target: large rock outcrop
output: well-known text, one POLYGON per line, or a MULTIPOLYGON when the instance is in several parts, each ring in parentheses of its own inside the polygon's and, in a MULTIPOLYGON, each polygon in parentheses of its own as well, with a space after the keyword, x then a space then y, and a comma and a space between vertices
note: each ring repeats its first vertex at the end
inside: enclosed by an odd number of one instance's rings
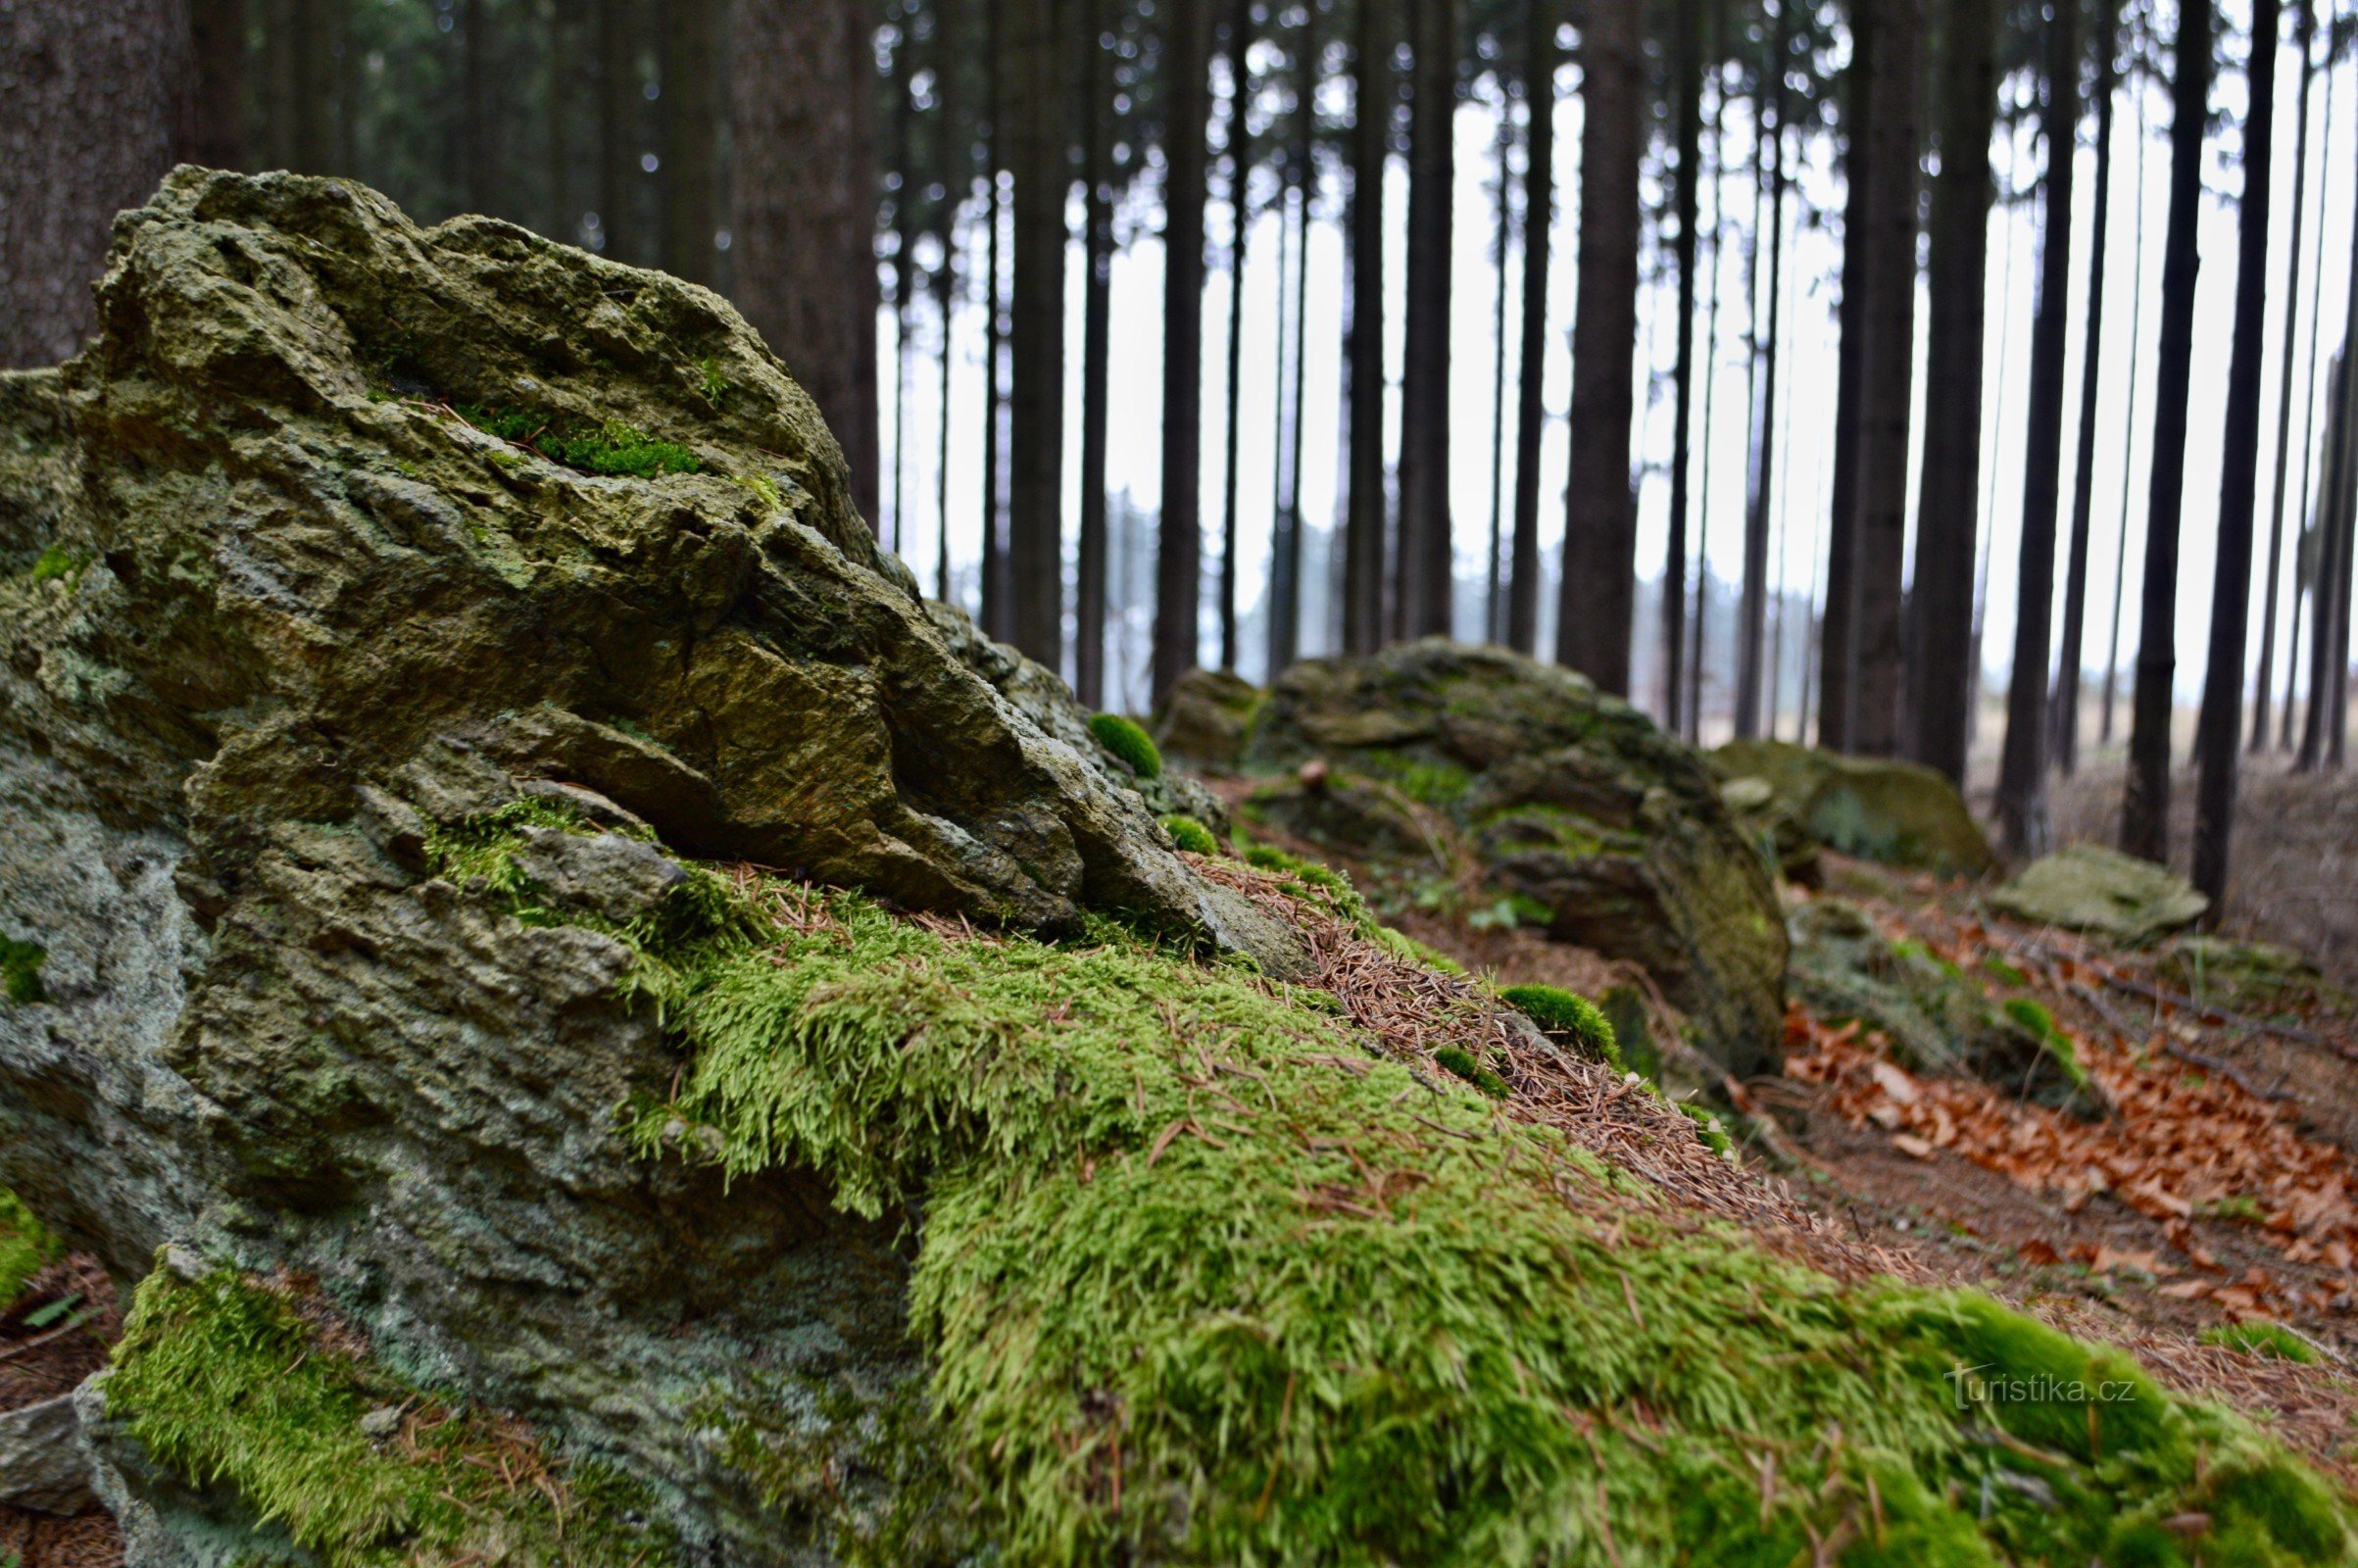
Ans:
POLYGON ((1437 852, 1416 808, 1439 811, 1469 840, 1485 885, 1514 899, 1554 937, 1645 965, 1695 1027, 1700 1047, 1741 1076, 1773 1063, 1781 1042, 1787 936, 1777 897, 1760 855, 1732 821, 1713 775, 1697 755, 1576 673, 1503 652, 1427 639, 1366 659, 1302 661, 1279 678, 1256 712, 1242 760, 1248 771, 1296 770, 1296 776, 1254 795, 1252 808, 1294 834, 1354 858, 1430 858, 1437 852), (1299 769, 1313 759, 1326 764, 1303 779, 1299 769))

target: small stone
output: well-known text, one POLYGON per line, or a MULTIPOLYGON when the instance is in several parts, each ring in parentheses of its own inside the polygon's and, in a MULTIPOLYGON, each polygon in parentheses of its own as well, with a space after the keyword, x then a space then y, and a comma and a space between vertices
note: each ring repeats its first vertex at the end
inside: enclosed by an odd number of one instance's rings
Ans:
POLYGON ((164 1266, 173 1277, 190 1284, 202 1281, 210 1271, 204 1255, 193 1247, 179 1242, 171 1242, 164 1249, 164 1266))
POLYGON ((403 1419, 403 1411, 399 1406, 386 1405, 370 1409, 360 1417, 359 1424, 361 1432, 373 1442, 384 1443, 400 1431, 403 1419))
POLYGON ((1323 788, 1329 778, 1330 766, 1324 759, 1313 759, 1302 764, 1297 776, 1304 788, 1315 791, 1323 788))

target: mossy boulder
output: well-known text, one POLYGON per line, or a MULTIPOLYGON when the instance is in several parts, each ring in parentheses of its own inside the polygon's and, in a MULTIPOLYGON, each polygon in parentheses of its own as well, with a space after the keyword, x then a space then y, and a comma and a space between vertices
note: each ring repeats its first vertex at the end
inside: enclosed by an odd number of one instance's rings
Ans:
POLYGON ((1300 836, 1350 854, 1429 854, 1432 837, 1415 825, 1419 808, 1439 813, 1470 842, 1485 881, 1538 913, 1552 936, 1644 964, 1695 1027, 1698 1046, 1741 1076, 1769 1066, 1781 1049, 1786 932, 1769 872, 1720 797, 1720 781, 1697 756, 1626 703, 1601 694, 1580 674, 1504 652, 1426 639, 1368 658, 1302 661, 1280 677, 1258 710, 1243 760, 1247 770, 1292 775, 1253 798, 1253 807, 1300 836))
POLYGON ((1154 716, 1152 732, 1156 743, 1173 761, 1213 773, 1233 773, 1239 765, 1253 718, 1262 699, 1262 690, 1231 672, 1194 669, 1181 677, 1154 716))
POLYGON ((2078 843, 2039 858, 1985 897, 1990 907, 2020 920, 2095 935, 2126 946, 2144 946, 2194 923, 2208 907, 2208 899, 2165 867, 2095 845, 2078 843))
POLYGON ((1851 757, 1779 741, 1739 741, 1713 751, 1712 760, 1730 780, 1761 779, 1813 839, 1836 852, 1888 864, 1952 876, 1979 877, 1994 871, 1999 863, 1982 829, 1954 785, 1934 769, 1900 760, 1851 757))

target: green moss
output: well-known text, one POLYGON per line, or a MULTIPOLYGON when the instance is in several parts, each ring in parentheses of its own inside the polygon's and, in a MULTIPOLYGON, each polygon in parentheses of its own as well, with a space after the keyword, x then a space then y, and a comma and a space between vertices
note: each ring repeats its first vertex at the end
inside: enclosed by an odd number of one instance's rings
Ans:
POLYGON ((1411 799, 1429 805, 1445 808, 1457 802, 1471 785, 1473 775, 1461 765, 1445 760, 1434 760, 1388 749, 1374 748, 1357 751, 1351 759, 1354 765, 1390 783, 1411 799))
POLYGON ((1219 843, 1209 829, 1191 815, 1173 814, 1161 817, 1161 825, 1176 848, 1189 853, 1205 856, 1216 855, 1219 843))
POLYGON ((1602 1061, 1617 1070, 1627 1070, 1619 1051, 1614 1026, 1596 1004, 1566 989, 1547 985, 1529 984, 1508 987, 1499 992, 1500 1000, 1526 1013, 1541 1029, 1572 1045, 1593 1059, 1602 1061))
POLYGON ((1163 762, 1154 741, 1140 725, 1123 715, 1107 712, 1092 714, 1088 722, 1091 732, 1105 751, 1126 764, 1139 779, 1148 780, 1159 777, 1163 762))
POLYGON ((2310 1344, 2281 1324, 2262 1320, 2214 1325, 2201 1332, 2202 1343, 2234 1349, 2256 1356, 2311 1364, 2317 1361, 2317 1353, 2310 1344))
POLYGON ((2004 985, 2019 987, 2029 984, 2027 975, 2015 965, 2003 958, 1992 955, 1985 954, 1980 960, 1983 970, 2004 985))
POLYGON ((31 1277, 64 1253, 64 1244, 38 1220, 14 1193, 0 1188, 0 1312, 14 1305, 31 1277))
POLYGON ((1509 1087, 1498 1073, 1483 1065, 1470 1054, 1459 1048, 1446 1046, 1433 1054, 1436 1064, 1495 1099, 1506 1099, 1510 1093, 1509 1087))
POLYGON ((783 510, 783 500, 774 482, 764 474, 756 473, 736 476, 736 481, 749 489, 772 512, 783 510))
POLYGON ((71 587, 76 584, 90 558, 85 554, 72 550, 61 544, 53 542, 42 550, 28 570, 29 580, 36 585, 54 580, 64 580, 71 587))
POLYGON ((1552 1131, 1499 1118, 1481 1098, 1432 1092, 1400 1064, 1376 1059, 1329 1002, 1132 942, 949 941, 851 894, 786 888, 801 916, 752 944, 684 953, 679 1019, 694 1058, 672 1101, 636 1106, 632 1133, 649 1158, 706 1142, 665 1138, 674 1118, 707 1128, 723 1171, 810 1170, 852 1211, 917 1223, 909 1327, 928 1353, 941 1450, 984 1509, 983 1528, 1008 1564, 1127 1560, 1289 1563, 1790 1562, 1847 1524, 1855 1562, 2088 1561, 2122 1522, 2170 1518, 2203 1500, 2202 1461, 2282 1457, 2224 1415, 2166 1396, 2121 1352, 2082 1345, 1978 1297, 1871 1280, 1846 1286, 1660 1200, 1552 1131))
POLYGON ((1733 1144, 1718 1116, 1705 1108, 1687 1102, 1673 1102, 1681 1111, 1696 1124, 1698 1139, 1715 1153, 1728 1154, 1733 1151, 1733 1144))
POLYGON ((610 419, 598 424, 565 420, 535 412, 458 405, 454 411, 468 423, 503 440, 531 447, 551 461, 604 475, 648 478, 663 473, 699 472, 702 463, 686 447, 655 437, 623 421, 610 419))
POLYGON ((621 1565, 671 1560, 671 1543, 634 1518, 648 1500, 614 1475, 584 1464, 560 1470, 549 1491, 500 1481, 503 1459, 530 1475, 538 1455, 471 1412, 440 1409, 424 1393, 316 1334, 292 1300, 224 1269, 192 1284, 160 1267, 138 1288, 104 1387, 109 1410, 157 1463, 197 1486, 230 1492, 262 1522, 281 1527, 296 1546, 330 1568, 455 1560, 473 1555, 525 1564, 621 1565), (360 1427, 363 1414, 388 1406, 453 1418, 413 1422, 399 1443, 374 1441, 360 1427))
POLYGON ((47 956, 44 949, 33 943, 0 934, 0 992, 11 1004, 24 1005, 41 1003, 49 1000, 39 975, 47 956))
POLYGON ((723 413, 731 385, 716 360, 708 356, 697 363, 700 395, 714 413, 723 413))
POLYGON ((2041 1004, 2030 998, 2018 997, 2005 1000, 2000 1006, 2003 1014, 2037 1039, 2068 1082, 2076 1086, 2085 1086, 2088 1081, 2085 1070, 2079 1061, 2074 1042, 2056 1023, 2050 1011, 2041 1004))

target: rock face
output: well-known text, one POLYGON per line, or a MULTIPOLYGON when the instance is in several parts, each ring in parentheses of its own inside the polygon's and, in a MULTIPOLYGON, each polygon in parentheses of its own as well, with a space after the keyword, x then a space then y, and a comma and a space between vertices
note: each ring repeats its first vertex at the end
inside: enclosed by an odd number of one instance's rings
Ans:
POLYGON ((1483 878, 1545 923, 1552 936, 1643 963, 1698 1028, 1697 1045, 1741 1076, 1774 1061, 1781 1038, 1787 933, 1763 858, 1733 823, 1710 769, 1628 704, 1602 695, 1578 674, 1505 653, 1428 639, 1362 660, 1309 660, 1289 670, 1268 693, 1242 758, 1248 770, 1297 769, 1315 759, 1326 766, 1254 796, 1253 807, 1302 838, 1380 858, 1431 852, 1416 808, 1438 810, 1470 838, 1483 878))
POLYGON ((1231 672, 1194 669, 1180 678, 1156 714, 1153 731, 1156 743, 1169 760, 1216 773, 1234 772, 1238 766, 1262 696, 1260 689, 1231 672))
POLYGON ((494 1401, 646 1480, 712 1551, 769 1561, 811 1545, 710 1454, 685 1409, 749 1361, 896 1385, 913 1366, 897 1304, 908 1262, 897 1223, 854 1219, 791 1171, 725 1185, 709 1169, 631 1158, 613 1113, 674 1079, 682 1053, 659 1006, 630 996, 633 949, 684 908, 682 855, 724 856, 866 889, 897 905, 1055 931, 1107 908, 1285 959, 1285 934, 1187 869, 1142 801, 962 658, 851 506, 842 458, 808 397, 716 295, 470 218, 423 231, 356 183, 183 170, 118 226, 92 345, 61 369, 0 376, 0 1184, 126 1277, 168 1241, 213 1263, 318 1277, 391 1365, 494 1401), (447 873, 493 821, 555 918, 517 919, 508 893, 447 873))
POLYGON ((1995 870, 1999 862, 1955 786, 1932 768, 1897 760, 1847 757, 1782 741, 1734 742, 1713 752, 1712 760, 1733 780, 1761 779, 1813 839, 1842 854, 1944 875, 1979 877, 1995 870))
POLYGON ((2073 845, 2033 862, 2014 878, 1986 897, 1990 907, 2026 921, 2098 935, 2128 946, 2142 946, 2194 923, 2208 906, 2208 899, 2165 868, 2095 845, 2073 845))

